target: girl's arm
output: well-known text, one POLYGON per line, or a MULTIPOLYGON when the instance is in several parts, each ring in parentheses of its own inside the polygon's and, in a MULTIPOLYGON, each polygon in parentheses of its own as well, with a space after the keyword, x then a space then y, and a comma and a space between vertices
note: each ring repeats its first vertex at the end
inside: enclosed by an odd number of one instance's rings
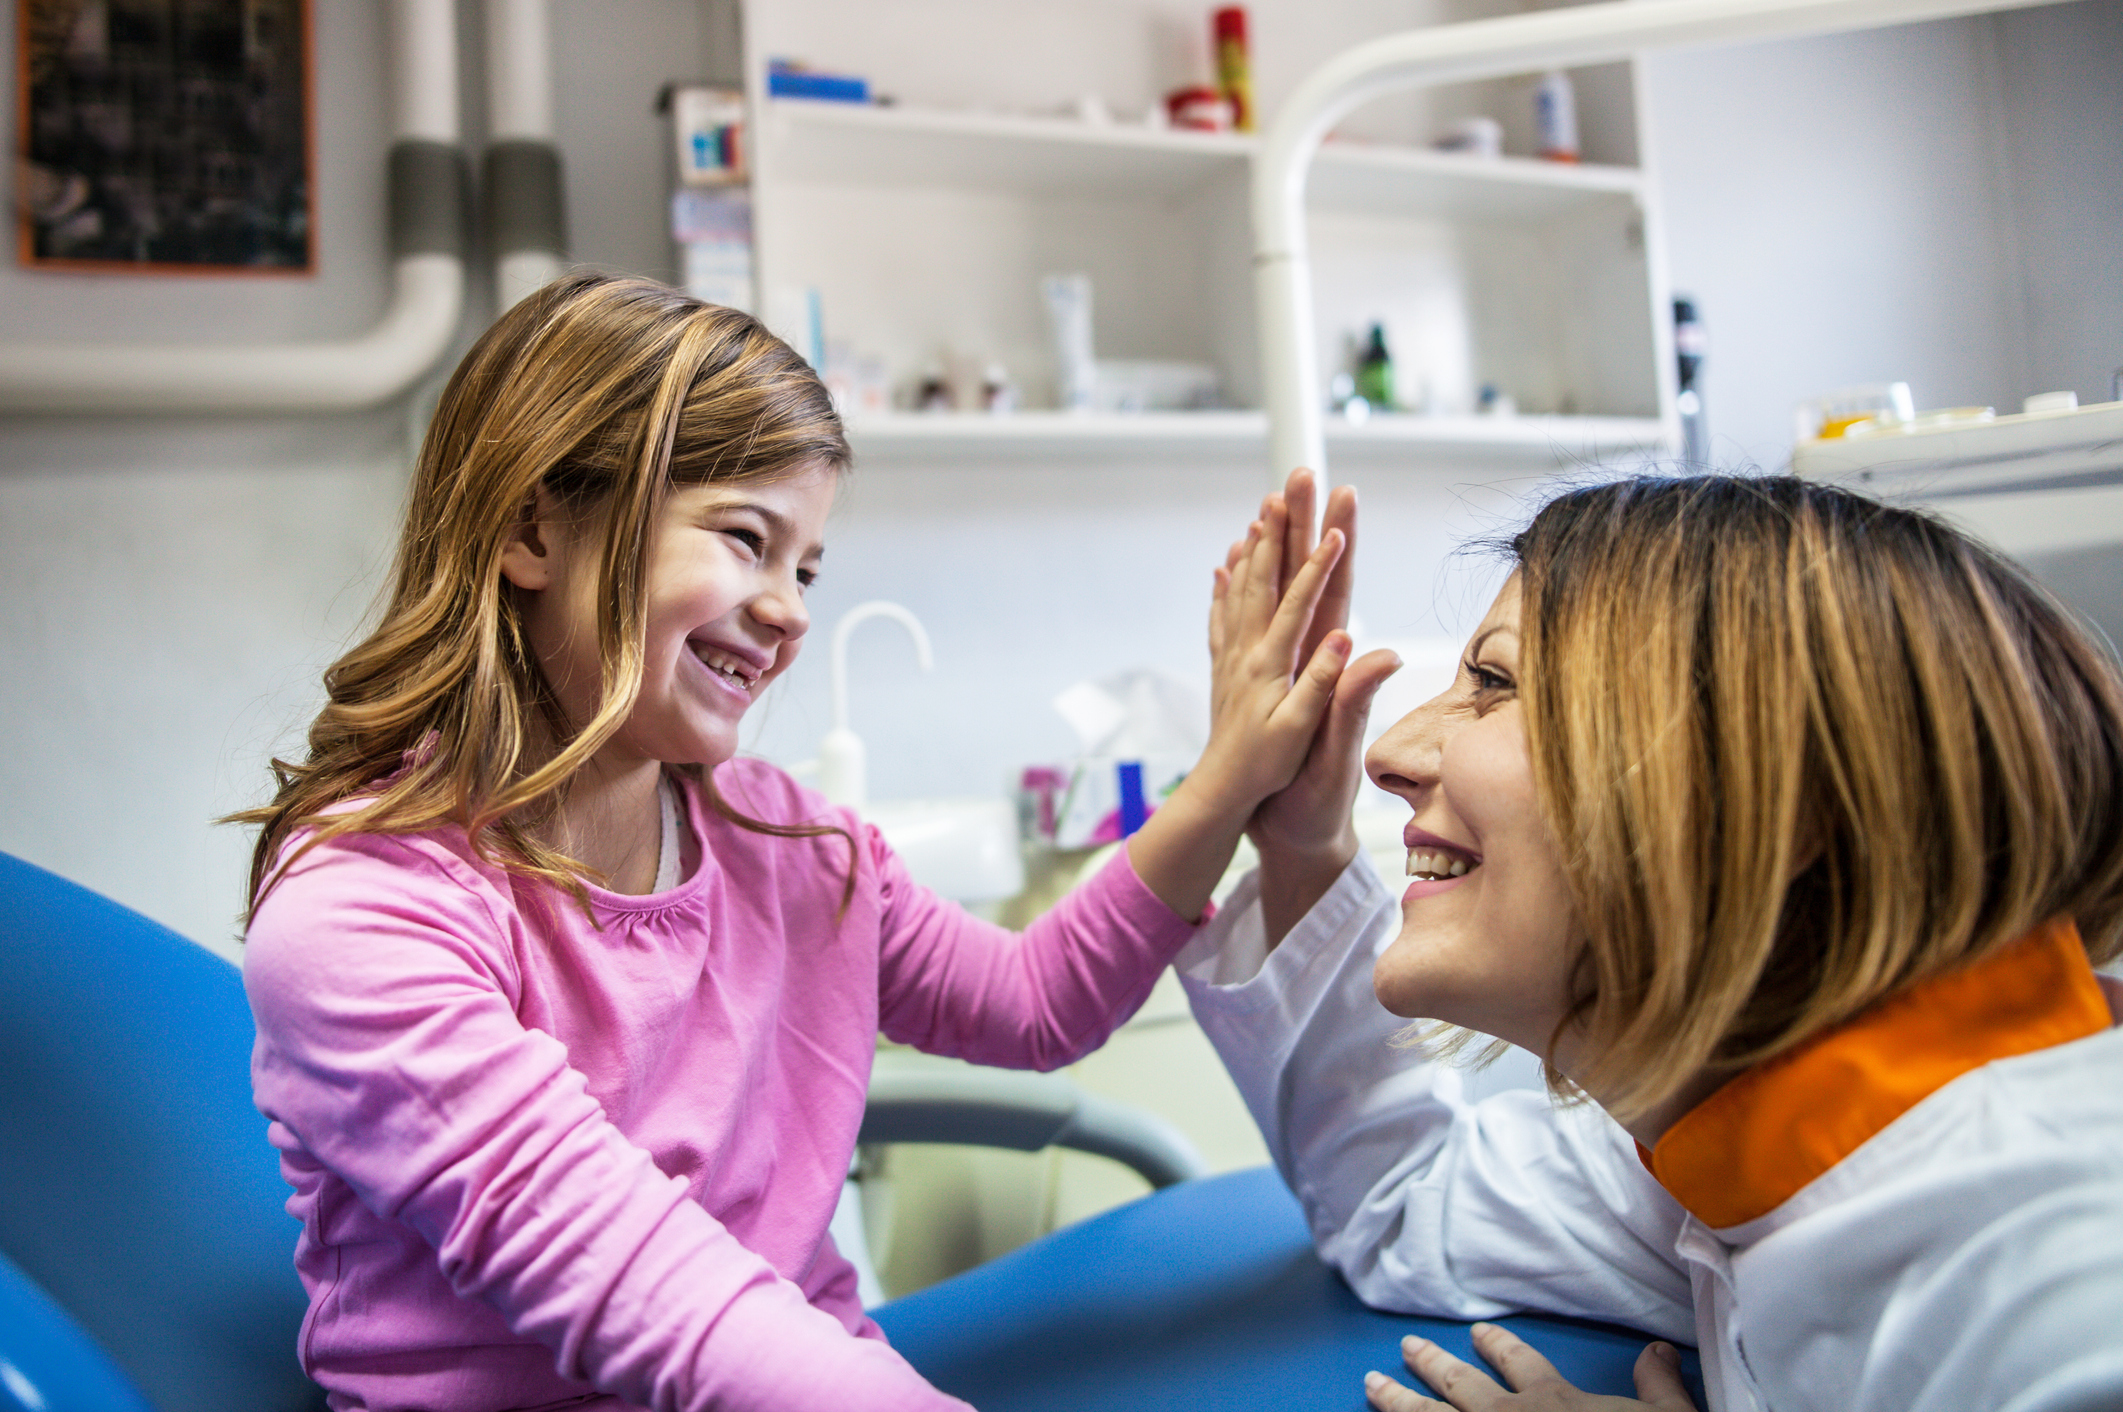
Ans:
MULTIPOLYGON (((939 1411, 964 1405, 932 1388, 880 1339, 856 1336, 708 1213, 609 1120, 559 1040, 518 1020, 505 908, 460 859, 430 857, 406 841, 367 837, 313 854, 287 876, 259 911, 251 929, 245 980, 259 1031, 253 1066, 255 1096, 293 1173, 318 1166, 345 1183, 367 1212, 418 1233, 456 1297, 491 1305, 517 1335, 545 1344, 559 1373, 644 1408, 843 1412, 852 1407, 939 1411)), ((391 1315, 424 1328, 418 1302, 391 1315)))
POLYGON ((1199 763, 1135 835, 1114 863, 1019 937, 973 919, 915 886, 872 830, 862 834, 880 885, 880 1026, 888 1037, 929 1051, 999 1066, 1050 1069, 1082 1057, 1143 1002, 1158 973, 1191 934, 1260 801, 1287 785, 1314 746, 1350 645, 1345 631, 1312 630, 1322 604, 1346 599, 1347 577, 1336 578, 1347 525, 1334 525, 1309 554, 1293 541, 1285 497, 1276 495, 1218 571, 1210 623, 1213 675, 1211 739, 1199 763))
POLYGON ((1459 1072, 1392 1046, 1404 1023, 1377 1004, 1369 983, 1374 959, 1398 931, 1398 904, 1360 853, 1281 945, 1270 951, 1256 884, 1249 878, 1175 961, 1195 1013, 1240 1088, 1281 1173, 1303 1205, 1317 1249, 1367 1303, 1381 1308, 1479 1320, 1528 1309, 1622 1322, 1678 1341, 1696 1342, 1690 1281, 1674 1249, 1683 1213, 1642 1167, 1626 1134, 1591 1105, 1555 1110, 1544 1093, 1510 1091, 1477 1105, 1464 1101, 1459 1072))

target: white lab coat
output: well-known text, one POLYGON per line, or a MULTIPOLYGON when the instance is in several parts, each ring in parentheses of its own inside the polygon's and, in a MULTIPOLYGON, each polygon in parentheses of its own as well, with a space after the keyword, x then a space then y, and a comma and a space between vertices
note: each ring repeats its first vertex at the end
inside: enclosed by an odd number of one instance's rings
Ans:
POLYGON ((1631 1137, 1593 1104, 1557 1108, 1542 1092, 1511 1091, 1469 1104, 1457 1072, 1387 1044, 1404 1022, 1383 1011, 1371 992, 1372 963, 1399 929, 1398 903, 1362 854, 1273 954, 1266 953, 1255 878, 1248 878, 1176 962, 1196 1015, 1237 1082, 1285 1179, 1303 1204, 1318 1252, 1374 1307, 1469 1320, 1534 1310, 1612 1321, 1701 1348, 1710 1407, 1718 1412, 2075 1412, 2123 1408, 2123 1029, 1986 1065, 1938 1090, 1765 1217, 1717 1230, 1689 1215, 1644 1168, 1631 1137))

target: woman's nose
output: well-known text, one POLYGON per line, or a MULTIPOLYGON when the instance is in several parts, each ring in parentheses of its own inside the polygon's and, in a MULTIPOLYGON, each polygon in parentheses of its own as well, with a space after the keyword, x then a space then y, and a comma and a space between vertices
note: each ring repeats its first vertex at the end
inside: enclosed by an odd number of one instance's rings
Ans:
POLYGON ((1406 797, 1427 787, 1437 781, 1443 744, 1444 716, 1442 696, 1412 710, 1382 733, 1365 754, 1366 774, 1380 789, 1406 797))

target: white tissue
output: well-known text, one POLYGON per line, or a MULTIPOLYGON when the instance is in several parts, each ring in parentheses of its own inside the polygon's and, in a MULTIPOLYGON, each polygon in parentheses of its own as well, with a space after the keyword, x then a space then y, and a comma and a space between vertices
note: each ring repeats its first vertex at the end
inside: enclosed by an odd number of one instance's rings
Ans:
POLYGON ((1107 843, 1120 837, 1121 788, 1119 766, 1130 763, 1140 765, 1144 804, 1152 812, 1196 763, 1207 740, 1207 708, 1201 697, 1188 682, 1154 669, 1136 669, 1073 685, 1054 697, 1053 705, 1077 733, 1083 751, 1071 768, 1069 786, 1056 815, 1054 844, 1065 849, 1107 843))

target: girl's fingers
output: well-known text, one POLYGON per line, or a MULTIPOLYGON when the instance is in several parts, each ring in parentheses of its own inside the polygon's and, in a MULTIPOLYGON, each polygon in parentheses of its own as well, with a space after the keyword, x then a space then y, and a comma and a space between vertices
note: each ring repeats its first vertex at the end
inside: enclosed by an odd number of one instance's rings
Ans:
POLYGON ((1513 1389, 1522 1393, 1542 1384, 1568 1383, 1546 1358, 1510 1331, 1494 1324, 1478 1323, 1471 1328, 1471 1336, 1476 1349, 1489 1363, 1500 1371, 1513 1389))
POLYGON ((1295 659, 1331 570, 1342 552, 1343 542, 1338 532, 1329 530, 1298 572, 1260 638, 1275 660, 1287 663, 1295 659))
POLYGON ((1410 1335, 1401 1342, 1406 1365, 1446 1401, 1461 1412, 1479 1412, 1497 1406, 1504 1395, 1504 1390, 1483 1372, 1427 1340, 1410 1335))
POLYGON ((1272 712, 1279 730, 1292 730, 1309 742, 1333 703, 1336 688, 1352 645, 1346 633, 1336 632, 1328 635, 1295 678, 1290 689, 1272 712))
POLYGON ((1245 590, 1238 627, 1248 640, 1257 640, 1275 618, 1280 591, 1284 526, 1280 497, 1273 498, 1259 526, 1259 533, 1252 540, 1246 575, 1245 590))
POLYGON ((1367 1401, 1380 1412, 1451 1412, 1448 1406, 1421 1395, 1395 1381, 1383 1373, 1373 1371, 1365 1375, 1365 1386, 1367 1401))
POLYGON ((1213 570, 1212 601, 1209 614, 1208 637, 1213 666, 1216 658, 1222 651, 1226 636, 1224 613, 1231 582, 1230 572, 1221 566, 1213 570))
POLYGON ((1696 1412, 1682 1380, 1679 1352, 1673 1345, 1661 1342, 1648 1345, 1634 1367, 1634 1381, 1639 1398, 1664 1412, 1696 1412))
POLYGON ((1283 494, 1286 511, 1286 526, 1282 561, 1285 571, 1285 582, 1278 586, 1287 591, 1288 579, 1304 561, 1314 546, 1317 480, 1309 470, 1300 467, 1289 475, 1283 494))

